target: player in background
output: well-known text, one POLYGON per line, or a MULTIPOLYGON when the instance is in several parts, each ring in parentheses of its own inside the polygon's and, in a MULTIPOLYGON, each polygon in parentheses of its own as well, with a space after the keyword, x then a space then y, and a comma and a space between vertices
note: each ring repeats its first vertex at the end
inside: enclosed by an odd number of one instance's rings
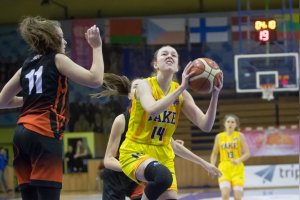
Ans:
POLYGON ((102 52, 102 43, 98 28, 94 25, 86 31, 85 36, 87 41, 93 50, 93 59, 90 71, 78 65, 65 55, 66 42, 61 28, 59 22, 50 20, 38 16, 36 17, 25 17, 19 25, 20 34, 34 52, 25 61, 23 65, 8 82, 1 91, 0 96, 0 109, 22 107, 17 124, 13 140, 14 148, 14 159, 13 164, 23 200, 59 200, 62 183, 62 175, 63 145, 62 140, 63 134, 68 118, 68 79, 85 86, 96 88, 101 86, 103 81, 104 67, 102 52), (16 95, 22 92, 22 96, 16 95))
MULTIPOLYGON (((124 199, 126 195, 132 199, 141 199, 143 192, 144 188, 143 184, 139 184, 128 178, 122 171, 118 160, 119 152, 119 148, 126 136, 130 114, 130 107, 126 112, 116 117, 113 123, 108 143, 104 160, 104 164, 107 169, 103 169, 102 175, 104 182, 103 200, 124 199)), ((128 95, 128 97, 131 101, 133 99, 138 85, 143 79, 135 79, 132 83, 124 76, 120 76, 113 74, 107 74, 107 72, 104 76, 104 86, 105 90, 100 93, 93 95, 99 97, 105 96, 120 95, 124 96, 128 95)), ((191 152, 183 146, 183 140, 171 140, 172 147, 176 155, 180 156, 195 163, 205 167, 208 171, 217 169, 210 169, 210 164, 191 152)), ((217 172, 219 176, 221 172, 217 172)))
POLYGON ((240 125, 239 118, 233 114, 229 114, 224 117, 224 126, 225 130, 216 136, 211 157, 211 164, 216 165, 218 155, 220 152, 220 162, 218 166, 223 175, 218 179, 221 192, 223 200, 229 200, 230 196, 231 188, 233 191, 235 200, 241 200, 243 195, 244 179, 245 179, 244 170, 244 166, 243 162, 247 160, 250 156, 250 152, 244 135, 243 133, 239 132, 240 125))

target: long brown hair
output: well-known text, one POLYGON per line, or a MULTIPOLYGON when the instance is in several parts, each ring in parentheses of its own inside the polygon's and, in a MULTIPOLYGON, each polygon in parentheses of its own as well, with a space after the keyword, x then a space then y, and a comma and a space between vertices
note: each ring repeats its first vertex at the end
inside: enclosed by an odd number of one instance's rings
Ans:
POLYGON ((61 50, 62 42, 61 37, 58 32, 56 28, 60 27, 60 23, 57 21, 48 20, 39 16, 33 17, 28 16, 28 17, 23 18, 19 25, 19 29, 22 37, 30 46, 35 52, 44 55, 50 52, 62 53, 61 50))
POLYGON ((129 92, 130 94, 131 87, 131 83, 129 79, 125 76, 121 76, 111 73, 105 73, 104 76, 102 88, 103 86, 104 90, 103 91, 99 93, 91 94, 92 97, 97 97, 97 98, 109 96, 128 96, 129 92))

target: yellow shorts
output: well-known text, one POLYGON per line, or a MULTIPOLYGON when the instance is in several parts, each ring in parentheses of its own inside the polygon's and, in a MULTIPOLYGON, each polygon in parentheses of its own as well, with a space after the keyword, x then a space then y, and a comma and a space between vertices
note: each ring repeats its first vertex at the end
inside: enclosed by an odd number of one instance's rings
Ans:
POLYGON ((245 177, 244 172, 244 165, 245 164, 241 163, 237 165, 233 164, 229 161, 224 161, 226 162, 221 162, 218 167, 221 172, 222 172, 222 176, 218 179, 219 183, 225 181, 231 183, 232 187, 235 186, 239 186, 243 187, 244 185, 244 181, 245 177))
POLYGON ((172 174, 173 182, 169 189, 169 190, 173 190, 177 191, 177 183, 174 164, 174 158, 175 156, 171 144, 158 146, 159 145, 149 145, 137 143, 132 141, 128 139, 125 139, 120 148, 119 153, 120 151, 119 159, 121 166, 123 172, 130 178, 135 182, 140 183, 136 178, 135 174, 137 169, 141 163, 147 159, 152 158, 158 161, 169 169, 172 174))

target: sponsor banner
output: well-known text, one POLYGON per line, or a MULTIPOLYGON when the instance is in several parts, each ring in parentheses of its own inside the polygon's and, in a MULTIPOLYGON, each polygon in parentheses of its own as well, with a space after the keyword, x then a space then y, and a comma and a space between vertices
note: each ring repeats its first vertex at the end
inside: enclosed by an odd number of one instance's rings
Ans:
POLYGON ((295 155, 299 155, 299 131, 298 127, 284 127, 282 128, 253 129, 247 130, 248 129, 242 130, 245 136, 252 156, 276 156, 295 155))
POLYGON ((279 165, 261 165, 245 166, 245 188, 253 188, 274 187, 284 187, 299 186, 299 164, 281 164, 279 165))

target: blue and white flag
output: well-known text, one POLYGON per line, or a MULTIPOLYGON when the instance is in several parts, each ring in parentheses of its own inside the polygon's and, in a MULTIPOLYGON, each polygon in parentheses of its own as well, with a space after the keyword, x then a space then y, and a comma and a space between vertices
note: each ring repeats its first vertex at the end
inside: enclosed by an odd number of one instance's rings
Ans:
POLYGON ((200 43, 219 42, 225 42, 229 41, 229 27, 228 18, 226 17, 208 17, 206 18, 189 18, 188 20, 189 34, 189 42, 192 43, 200 43))

